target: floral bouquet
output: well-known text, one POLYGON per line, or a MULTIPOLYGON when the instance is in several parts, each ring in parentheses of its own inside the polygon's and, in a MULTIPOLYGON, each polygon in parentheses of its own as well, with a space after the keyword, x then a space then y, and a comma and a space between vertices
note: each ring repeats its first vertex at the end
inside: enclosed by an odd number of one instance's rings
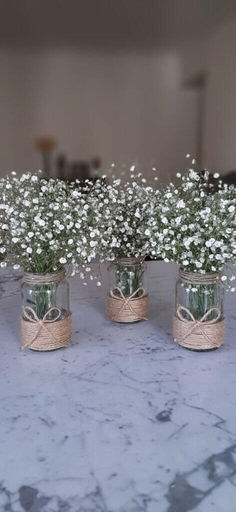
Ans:
POLYGON ((231 290, 234 291, 232 284, 235 278, 234 274, 229 278, 222 274, 225 264, 236 262, 236 190, 234 186, 224 185, 218 174, 214 174, 217 186, 213 184, 207 171, 200 172, 190 169, 187 174, 182 177, 179 172, 176 177, 181 180, 180 185, 176 187, 172 182, 164 190, 157 207, 158 229, 156 233, 152 230, 152 236, 156 241, 158 247, 165 261, 174 261, 180 265, 180 281, 177 287, 177 313, 183 322, 193 321, 209 323, 223 320, 223 289, 222 284, 228 280, 231 290))
MULTIPOLYGON (((88 218, 89 206, 86 202, 87 194, 82 188, 71 186, 58 179, 43 179, 40 172, 36 173, 26 173, 21 176, 14 173, 0 180, 0 225, 1 231, 0 250, 4 257, 1 266, 13 265, 14 269, 23 268, 24 274, 22 292, 24 306, 23 310, 24 328, 29 325, 24 321, 36 324, 35 328, 38 335, 30 342, 30 348, 35 348, 37 339, 51 329, 58 327, 58 322, 66 320, 70 316, 69 309, 68 287, 65 277, 64 265, 68 264, 72 265, 73 272, 82 267, 87 267, 88 262, 95 256, 93 244, 89 243, 88 230, 88 218), (49 324, 55 322, 54 326, 49 324), (42 329, 42 320, 44 325, 42 329)), ((51 338, 56 337, 52 334, 51 338)))
MULTIPOLYGON (((150 239, 151 231, 157 222, 154 216, 157 192, 150 186, 146 185, 146 180, 141 173, 134 175, 134 166, 131 166, 130 180, 124 183, 120 179, 116 179, 110 184, 100 184, 92 196, 96 196, 96 208, 97 228, 93 236, 98 235, 98 243, 100 259, 112 262, 109 268, 110 272, 110 295, 109 304, 111 308, 118 307, 118 315, 109 312, 110 319, 118 321, 136 321, 141 315, 134 313, 134 309, 138 299, 147 297, 145 278, 145 274, 143 262, 145 258, 156 245, 157 241, 150 239)), ((141 317, 146 316, 146 311, 141 317)))
MULTIPOLYGON (((216 188, 210 182, 208 172, 199 173, 194 170, 189 170, 188 174, 183 176, 180 185, 176 187, 172 182, 165 188, 157 205, 158 230, 152 234, 165 261, 174 261, 187 271, 202 273, 222 271, 226 262, 234 263, 236 259, 236 186, 228 186, 223 184, 222 180, 218 180, 218 191, 212 194, 210 190, 216 188)), ((176 177, 181 178, 180 172, 176 177)), ((219 175, 215 173, 215 180, 219 175)))

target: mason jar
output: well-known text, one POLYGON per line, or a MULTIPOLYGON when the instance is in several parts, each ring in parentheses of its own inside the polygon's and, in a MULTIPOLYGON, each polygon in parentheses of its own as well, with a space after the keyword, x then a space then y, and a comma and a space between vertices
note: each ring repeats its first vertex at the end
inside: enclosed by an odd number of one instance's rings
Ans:
POLYGON ((195 350, 209 350, 217 348, 223 343, 224 335, 224 287, 222 282, 220 273, 208 273, 204 274, 189 272, 180 269, 179 274, 179 278, 176 284, 174 327, 174 339, 176 343, 187 348, 195 350))
POLYGON ((71 317, 69 301, 69 284, 66 276, 65 269, 55 273, 42 274, 24 273, 21 286, 22 306, 22 346, 25 348, 30 348, 34 350, 52 350, 67 346, 71 338, 71 317))
POLYGON ((145 261, 140 258, 120 258, 108 265, 109 282, 108 305, 108 316, 110 320, 123 323, 136 322, 147 318, 148 308, 147 275, 147 270, 145 261))

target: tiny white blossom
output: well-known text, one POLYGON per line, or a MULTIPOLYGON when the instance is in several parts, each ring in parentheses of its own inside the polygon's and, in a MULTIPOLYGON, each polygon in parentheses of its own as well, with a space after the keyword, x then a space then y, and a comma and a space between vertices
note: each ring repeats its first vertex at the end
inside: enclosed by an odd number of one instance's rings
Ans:
POLYGON ((185 207, 185 203, 182 199, 178 201, 176 205, 176 208, 181 209, 179 208, 184 208, 185 207))

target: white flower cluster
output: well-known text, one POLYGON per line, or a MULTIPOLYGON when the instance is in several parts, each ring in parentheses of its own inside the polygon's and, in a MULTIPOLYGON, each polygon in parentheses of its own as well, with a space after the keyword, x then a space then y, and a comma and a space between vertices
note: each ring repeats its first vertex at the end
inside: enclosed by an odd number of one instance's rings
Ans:
POLYGON ((16 269, 21 267, 26 271, 36 273, 55 272, 67 264, 72 264, 75 270, 82 266, 86 266, 95 256, 94 246, 89 235, 89 206, 87 202, 87 192, 78 185, 71 186, 58 179, 43 180, 40 171, 36 173, 26 173, 21 176, 14 173, 7 177, 0 180, 0 228, 1 232, 0 245, 0 251, 4 258, 1 264, 2 268, 8 264, 13 265, 16 269))
MULTIPOLYGON (((187 271, 204 273, 221 271, 227 262, 236 263, 236 187, 224 185, 221 180, 217 181, 217 189, 211 181, 208 171, 202 173, 191 169, 182 178, 179 172, 176 177, 182 180, 177 188, 172 182, 165 188, 156 207, 156 212, 158 229, 151 234, 155 238, 158 249, 165 261, 174 261, 187 271)), ((215 174, 213 178, 217 179, 219 175, 215 174)), ((155 250, 151 253, 155 256, 155 250)))
POLYGON ((147 184, 141 173, 135 174, 135 167, 132 166, 129 180, 124 183, 118 178, 109 185, 104 177, 95 181, 86 180, 82 185, 78 180, 70 185, 58 179, 43 179, 40 173, 26 173, 19 177, 16 173, 0 180, 0 252, 4 258, 0 266, 12 265, 16 268, 22 267, 25 271, 37 273, 55 272, 67 264, 71 264, 74 271, 79 271, 81 279, 85 281, 91 269, 90 264, 95 258, 112 261, 120 258, 129 257, 144 258, 147 254, 156 257, 162 256, 165 261, 174 261, 187 271, 204 273, 221 271, 226 262, 236 263, 236 187, 223 185, 218 175, 214 175, 217 188, 211 183, 208 172, 200 173, 191 168, 183 177, 177 172, 177 178, 181 180, 177 188, 172 182, 160 192, 147 184))
POLYGON ((124 257, 144 257, 150 253, 152 249, 156 248, 157 241, 151 238, 152 227, 157 225, 157 220, 154 215, 155 211, 155 206, 158 193, 150 186, 146 185, 146 180, 143 178, 142 173, 134 174, 134 166, 132 166, 130 180, 124 183, 119 179, 115 179, 111 185, 101 182, 97 183, 90 195, 96 214, 96 229, 94 229, 95 222, 92 222, 93 228, 91 234, 97 242, 97 246, 100 259, 105 259, 111 261, 124 257))

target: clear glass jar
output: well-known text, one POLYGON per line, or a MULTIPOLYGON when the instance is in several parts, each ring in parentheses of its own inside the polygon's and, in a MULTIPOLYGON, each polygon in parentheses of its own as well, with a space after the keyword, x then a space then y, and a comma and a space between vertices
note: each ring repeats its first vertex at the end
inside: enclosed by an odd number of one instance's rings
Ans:
POLYGON ((69 300, 69 284, 66 278, 65 270, 59 272, 50 274, 37 274, 25 273, 23 277, 21 288, 23 315, 26 309, 29 316, 36 317, 41 320, 47 315, 47 320, 60 320, 65 318, 70 313, 69 300), (32 314, 34 310, 35 316, 32 314))
POLYGON ((120 290, 124 297, 136 296, 136 298, 147 295, 147 279, 146 264, 143 259, 133 258, 121 258, 111 263, 108 268, 109 272, 109 284, 110 288, 116 296, 120 296, 120 290))
POLYGON ((148 310, 147 275, 145 262, 141 259, 133 258, 122 258, 109 265, 109 289, 107 309, 108 318, 112 321, 123 323, 127 323, 136 322, 147 318, 148 310))
POLYGON ((70 343, 72 331, 71 313, 69 307, 69 285, 64 270, 59 272, 50 274, 37 274, 25 273, 23 277, 21 289, 22 299, 21 338, 22 347, 38 351, 45 351, 54 350, 67 347, 70 343))
POLYGON ((203 274, 186 272, 180 269, 179 278, 176 284, 174 332, 175 341, 184 346, 198 350, 208 350, 212 348, 216 348, 221 345, 223 341, 224 305, 224 287, 219 273, 211 273, 203 274), (192 343, 194 337, 197 344, 197 347, 187 345, 192 343), (219 323, 219 328, 215 325, 219 323))

